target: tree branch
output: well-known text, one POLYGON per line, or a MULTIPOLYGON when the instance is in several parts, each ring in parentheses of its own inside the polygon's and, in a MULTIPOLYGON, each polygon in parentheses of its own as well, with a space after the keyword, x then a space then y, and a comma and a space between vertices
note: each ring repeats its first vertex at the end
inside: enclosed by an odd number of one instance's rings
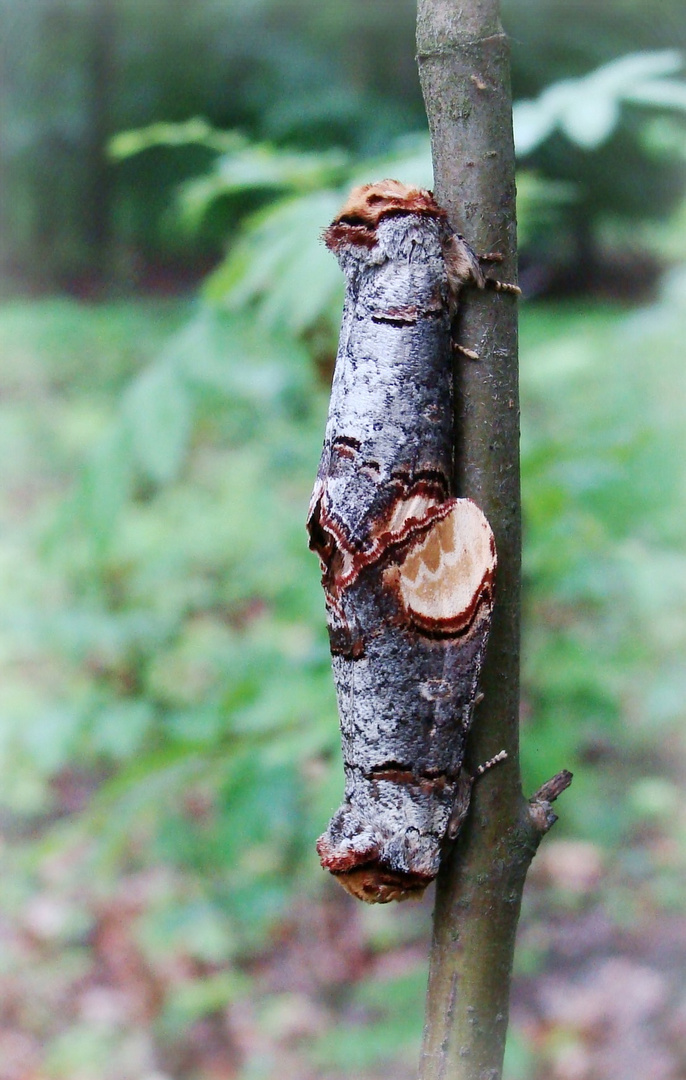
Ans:
MULTIPOLYGON (((505 749, 508 759, 476 782, 470 817, 440 871, 437 887, 424 1042, 420 1075, 422 1080, 496 1080, 501 1076, 507 1026, 510 981, 516 929, 526 872, 540 840, 555 819, 549 804, 571 780, 571 774, 560 774, 528 803, 522 795, 518 753, 521 514, 519 482, 519 421, 516 300, 512 296, 473 289, 462 292, 458 333, 460 347, 477 353, 479 360, 459 358, 456 375, 457 495, 471 497, 485 513, 496 537, 498 564, 494 618, 481 684, 484 695, 470 739, 471 769, 505 749)), ((419 0, 417 32, 419 70, 431 133, 436 199, 448 212, 453 225, 478 252, 501 252, 498 276, 513 282, 516 268, 515 186, 508 43, 500 24, 498 0, 419 0)))

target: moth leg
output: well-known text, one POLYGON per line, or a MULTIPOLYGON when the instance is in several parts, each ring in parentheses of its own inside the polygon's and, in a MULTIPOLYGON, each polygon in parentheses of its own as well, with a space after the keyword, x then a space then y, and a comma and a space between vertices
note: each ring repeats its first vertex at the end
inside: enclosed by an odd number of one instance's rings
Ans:
POLYGON ((466 818, 470 805, 472 789, 476 780, 491 768, 507 759, 507 753, 503 750, 477 768, 474 777, 462 769, 458 779, 456 791, 456 799, 447 831, 448 838, 452 840, 456 838, 466 818))
POLYGON ((479 263, 479 258, 464 238, 456 233, 452 233, 443 242, 443 251, 449 288, 454 303, 461 288, 468 283, 483 289, 485 279, 479 263))
POLYGON ((463 346, 457 343, 454 343, 453 348, 454 352, 458 353, 468 359, 474 361, 479 361, 481 358, 479 354, 474 351, 463 346))
MULTIPOLYGON (((522 295, 519 287, 512 284, 499 281, 499 280, 484 276, 484 287, 492 288, 497 291, 501 291, 516 295, 522 295)), ((500 263, 504 261, 504 255, 497 252, 491 252, 477 256, 480 262, 500 263)))
MULTIPOLYGON (((518 286, 485 276, 481 268, 480 261, 502 261, 503 256, 494 252, 478 257, 471 247, 461 235, 453 233, 442 244, 449 289, 449 304, 451 319, 455 318, 458 308, 459 293, 463 287, 470 284, 481 289, 488 288, 520 297, 521 291, 518 286)), ((454 347, 455 352, 472 361, 479 361, 480 357, 477 352, 455 342, 454 347)))
POLYGON ((446 835, 451 841, 456 838, 467 816, 471 799, 471 794, 475 778, 462 769, 457 782, 456 791, 456 797, 446 835))
POLYGON ((483 287, 485 287, 517 296, 522 296, 522 291, 518 286, 511 283, 506 283, 490 277, 485 277, 483 287))

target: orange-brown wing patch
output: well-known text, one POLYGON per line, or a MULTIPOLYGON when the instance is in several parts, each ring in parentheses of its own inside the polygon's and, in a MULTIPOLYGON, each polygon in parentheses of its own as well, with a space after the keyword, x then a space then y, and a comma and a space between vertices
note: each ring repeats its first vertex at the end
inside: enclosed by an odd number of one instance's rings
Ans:
POLYGON ((471 499, 457 499, 448 515, 436 521, 428 531, 419 537, 399 567, 398 585, 402 602, 412 622, 418 627, 430 633, 447 634, 459 633, 470 625, 483 601, 490 607, 496 560, 494 538, 486 517, 471 499))

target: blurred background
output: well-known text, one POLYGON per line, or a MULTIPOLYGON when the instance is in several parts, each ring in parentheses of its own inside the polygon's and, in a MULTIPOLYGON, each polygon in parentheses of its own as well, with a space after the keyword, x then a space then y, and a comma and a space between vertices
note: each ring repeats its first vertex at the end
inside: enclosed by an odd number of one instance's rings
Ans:
MULTIPOLYGON (((342 275, 318 239, 351 184, 390 176, 431 186, 428 140, 414 59, 414 4, 398 0, 2 0, 0 422, 0 1080, 409 1080, 416 1075, 432 902, 366 909, 320 871, 313 845, 343 792, 339 740, 317 561, 307 549, 303 520, 320 450, 342 295, 342 275)), ((686 369, 686 19, 681 0, 504 0, 504 21, 511 36, 519 175, 525 538, 523 764, 528 792, 564 766, 576 772, 556 826, 531 867, 519 937, 506 1080, 682 1080, 686 1075, 686 816, 684 810, 686 679, 686 369)))

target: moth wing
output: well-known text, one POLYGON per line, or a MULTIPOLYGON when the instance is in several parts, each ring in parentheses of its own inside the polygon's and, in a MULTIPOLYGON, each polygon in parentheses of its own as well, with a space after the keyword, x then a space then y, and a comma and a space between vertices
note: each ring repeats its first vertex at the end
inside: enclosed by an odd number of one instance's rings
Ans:
POLYGON ((435 521, 429 529, 417 537, 399 566, 398 585, 402 603, 412 623, 425 632, 440 634, 457 634, 467 629, 473 622, 477 614, 489 613, 492 605, 493 580, 497 561, 493 534, 485 515, 470 499, 455 499, 447 515, 435 521))
POLYGON ((340 501, 337 507, 335 483, 328 479, 323 482, 318 481, 311 500, 307 526, 310 536, 310 547, 319 553, 324 569, 334 567, 332 581, 339 590, 352 583, 362 569, 381 559, 390 547, 397 546, 418 532, 425 532, 433 521, 449 512, 450 503, 445 501, 439 482, 432 485, 421 482, 412 489, 400 493, 374 492, 376 505, 369 500, 366 506, 361 499, 349 499, 352 509, 345 516, 340 513, 340 501))

